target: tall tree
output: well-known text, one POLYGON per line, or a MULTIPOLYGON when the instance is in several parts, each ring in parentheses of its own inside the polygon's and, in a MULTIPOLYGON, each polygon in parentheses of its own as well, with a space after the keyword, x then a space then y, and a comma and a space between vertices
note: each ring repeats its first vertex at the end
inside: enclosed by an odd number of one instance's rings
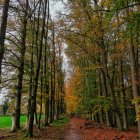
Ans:
MULTIPOLYGON (((62 15, 61 24, 65 23, 64 28, 62 28, 62 35, 65 39, 68 45, 67 52, 69 58, 70 56, 71 64, 76 69, 80 69, 80 72, 84 75, 80 80, 84 82, 79 85, 83 85, 80 92, 78 88, 76 91, 82 96, 83 102, 79 106, 85 107, 91 114, 94 114, 94 119, 98 121, 103 119, 99 119, 99 115, 102 107, 103 111, 102 112, 106 117, 106 123, 112 126, 117 127, 121 130, 125 129, 126 131, 128 128, 128 122, 127 117, 130 117, 132 115, 127 115, 127 106, 131 104, 128 99, 132 98, 132 92, 137 101, 138 100, 139 88, 139 82, 138 78, 139 76, 139 72, 138 68, 139 62, 138 56, 139 52, 138 46, 139 42, 138 36, 139 32, 138 30, 139 24, 137 17, 139 14, 137 5, 140 4, 135 1, 128 1, 120 0, 115 2, 113 1, 108 1, 100 0, 102 1, 93 0, 91 5, 91 1, 85 1, 82 0, 78 1, 68 1, 70 11, 68 15, 62 15), (85 99, 88 98, 91 97, 91 103, 87 104, 85 99), (93 73, 94 69, 95 75, 90 77, 88 73, 93 73), (130 87, 131 79, 132 81, 132 91, 130 87), (125 13, 129 9, 129 16, 125 13), (105 107, 102 106, 104 101, 106 102, 105 107), (90 78, 95 82, 90 83, 90 78), (130 57, 128 57, 128 52, 130 52, 130 57), (131 77, 129 76, 131 71, 131 77), (91 91, 95 90, 96 92, 91 91), (64 21, 66 18, 66 22, 64 21), (102 105, 100 104, 102 101, 102 105), (108 108, 105 110, 103 109, 108 108)), ((138 101, 135 102, 136 106, 137 117, 139 115, 138 108, 138 101)), ((139 124, 139 118, 138 121, 139 124)))
POLYGON ((24 72, 24 68, 26 48, 26 43, 27 27, 27 23, 28 17, 27 19, 28 14, 28 10, 29 4, 28 0, 26 0, 25 7, 24 15, 22 21, 21 38, 21 42, 20 55, 20 59, 18 73, 17 89, 16 98, 15 113, 15 126, 13 126, 13 131, 15 131, 19 129, 20 129, 20 119, 21 105, 21 101, 22 85, 24 72))
POLYGON ((30 114, 29 123, 27 135, 30 137, 34 136, 33 135, 33 129, 34 115, 36 111, 36 99, 38 86, 38 82, 40 70, 41 65, 42 55, 43 42, 45 31, 46 18, 47 8, 47 0, 44 0, 44 2, 40 2, 40 5, 44 6, 43 7, 43 21, 42 25, 41 29, 42 28, 40 36, 39 52, 38 53, 37 65, 35 70, 35 74, 33 82, 33 88, 31 98, 31 105, 30 114))
POLYGON ((0 84, 1 82, 1 73, 2 65, 2 61, 4 54, 4 52, 5 48, 4 50, 4 45, 6 30, 7 24, 8 12, 10 0, 4 0, 3 10, 2 15, 1 23, 0 32, 0 84))

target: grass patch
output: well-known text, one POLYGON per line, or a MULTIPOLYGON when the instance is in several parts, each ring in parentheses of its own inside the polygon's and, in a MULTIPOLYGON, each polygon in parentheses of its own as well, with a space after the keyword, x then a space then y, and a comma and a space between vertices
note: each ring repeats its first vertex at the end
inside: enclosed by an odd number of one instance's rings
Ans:
MULTIPOLYGON (((0 129, 6 129, 11 128, 12 124, 12 117, 10 116, 0 116, 0 129)), ((67 117, 63 117, 61 118, 58 120, 57 120, 50 124, 52 126, 56 127, 60 127, 64 125, 65 123, 69 122, 69 118, 67 117)), ((25 123, 26 119, 26 115, 22 115, 20 118, 20 121, 21 125, 25 123)), ((42 119, 44 117, 42 114, 42 119)))
MULTIPOLYGON (((0 116, 0 128, 10 128, 12 125, 12 117, 10 116, 0 116)), ((20 120, 21 124, 25 123, 26 119, 26 115, 22 115, 20 118, 20 120)))
POLYGON ((57 120, 52 123, 51 122, 51 126, 56 127, 60 127, 67 123, 68 121, 69 123, 69 118, 67 117, 63 117, 65 118, 61 118, 57 120))

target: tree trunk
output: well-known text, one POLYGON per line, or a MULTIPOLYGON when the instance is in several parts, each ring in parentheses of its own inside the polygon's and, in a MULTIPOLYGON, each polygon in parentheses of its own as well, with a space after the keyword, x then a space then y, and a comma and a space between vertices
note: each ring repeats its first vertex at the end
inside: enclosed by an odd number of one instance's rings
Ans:
POLYGON ((4 1, 4 5, 3 9, 1 22, 0 33, 0 84, 1 82, 1 75, 2 65, 2 61, 4 54, 4 44, 6 31, 7 23, 8 14, 9 4, 10 0, 6 0, 4 1))
POLYGON ((49 122, 50 106, 49 99, 49 86, 47 84, 45 90, 46 88, 46 92, 44 93, 46 93, 45 102, 45 112, 44 125, 47 126, 48 126, 49 122))
MULTIPOLYGON (((139 97, 138 88, 137 73, 135 61, 135 56, 134 47, 132 39, 128 42, 128 46, 130 54, 131 69, 131 74, 132 88, 133 95, 134 99, 135 99, 139 97)), ((136 117, 138 114, 139 108, 138 110, 139 106, 139 103, 137 102, 135 103, 136 117)), ((138 129, 138 136, 140 139, 140 118, 138 121, 137 119, 138 129)))
MULTIPOLYGON (((99 96, 103 96, 103 92, 101 82, 101 77, 99 75, 99 86, 98 84, 99 90, 99 96)), ((103 124, 104 123, 103 118, 103 112, 102 108, 99 112, 99 116, 100 124, 103 124)))
POLYGON ((121 77, 120 75, 121 81, 121 89, 122 93, 121 94, 121 98, 123 106, 123 128, 124 130, 128 130, 128 126, 127 115, 127 111, 126 107, 125 98, 126 94, 125 96, 126 93, 125 92, 124 82, 123 73, 123 62, 119 62, 121 63, 120 66, 120 71, 121 77))
MULTIPOLYGON (((28 102, 27 111, 26 124, 26 128, 28 131, 29 123, 30 114, 31 102, 32 92, 33 88, 33 84, 34 70, 34 63, 33 59, 34 53, 33 55, 34 41, 34 32, 32 32, 32 38, 33 36, 32 41, 31 51, 30 66, 30 72, 29 79, 30 77, 29 82, 29 93, 28 102)), ((32 28, 30 29, 33 29, 32 24, 30 21, 30 23, 32 28)), ((31 21, 31 19, 29 20, 31 21)))
POLYGON ((45 40, 44 53, 45 51, 44 58, 44 77, 45 77, 44 81, 45 85, 44 86, 45 99, 44 103, 45 102, 44 104, 45 110, 44 125, 47 126, 49 125, 49 120, 50 108, 50 104, 49 100, 50 102, 49 95, 49 71, 48 73, 49 69, 47 55, 48 54, 50 54, 47 52, 50 52, 50 48, 48 46, 48 41, 47 43, 48 39, 48 28, 50 13, 49 4, 49 0, 48 1, 48 9, 47 22, 46 27, 47 27, 46 31, 45 40))
MULTIPOLYGON (((103 93, 104 97, 108 97, 107 91, 106 78, 104 74, 105 73, 101 73, 101 77, 103 88, 104 93, 103 91, 103 93)), ((112 126, 112 123, 110 119, 109 120, 110 117, 108 109, 105 113, 107 126, 112 126)))
POLYGON ((54 93, 53 89, 54 91, 53 82, 53 65, 51 61, 51 85, 50 83, 51 89, 51 93, 50 106, 50 123, 52 123, 54 118, 53 117, 54 113, 53 115, 54 111, 53 113, 54 105, 54 93))
POLYGON ((47 4, 47 0, 45 0, 43 4, 44 4, 43 15, 43 20, 41 34, 40 40, 40 44, 39 47, 40 45, 38 56, 36 71, 34 81, 33 87, 33 91, 31 101, 31 109, 29 123, 29 128, 27 134, 30 138, 31 137, 33 136, 33 129, 34 115, 36 112, 36 99, 38 86, 38 82, 40 70, 41 63, 42 57, 42 51, 43 43, 43 39, 45 32, 46 15, 47 4))
POLYGON ((26 9, 24 15, 23 22, 22 33, 21 44, 20 59, 20 63, 18 71, 18 75, 17 80, 18 78, 17 87, 16 101, 15 110, 16 116, 15 121, 15 125, 17 125, 13 128, 17 129, 15 131, 19 129, 20 129, 20 121, 21 105, 21 100, 22 86, 24 71, 24 63, 25 59, 26 45, 26 37, 27 25, 28 5, 28 0, 26 0, 26 9))
POLYGON ((41 72, 41 77, 40 82, 41 86, 40 84, 40 91, 41 89, 40 93, 41 91, 40 100, 40 110, 38 122, 38 127, 40 130, 41 123, 42 109, 42 105, 43 91, 43 67, 42 65, 41 72))
MULTIPOLYGON (((131 35, 128 41, 128 47, 130 55, 130 59, 131 73, 131 78, 132 88, 133 98, 135 99, 139 97, 139 93, 138 90, 139 92, 139 87, 137 77, 138 75, 137 70, 136 63, 135 59, 136 61, 135 54, 135 48, 133 42, 133 36, 131 32, 131 29, 130 31, 130 35, 131 35)), ((139 112, 139 103, 137 102, 135 102, 135 106, 136 116, 136 118, 139 112)), ((140 138, 140 119, 137 120, 138 130, 138 138, 140 138)), ((130 18, 130 10, 128 7, 126 10, 126 15, 129 20, 130 18)), ((127 6, 128 4, 128 0, 127 1, 127 6)))

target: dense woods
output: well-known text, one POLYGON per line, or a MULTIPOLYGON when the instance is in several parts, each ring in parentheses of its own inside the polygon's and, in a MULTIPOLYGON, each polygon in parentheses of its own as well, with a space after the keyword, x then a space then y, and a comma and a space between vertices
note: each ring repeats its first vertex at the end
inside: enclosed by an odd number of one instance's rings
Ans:
POLYGON ((34 125, 40 129, 42 125, 47 126, 54 121, 60 118, 61 114, 74 114, 94 121, 100 124, 105 124, 110 127, 117 127, 120 131, 129 130, 130 126, 137 123, 138 129, 138 136, 140 137, 140 86, 139 82, 140 74, 139 65, 140 67, 140 30, 140 4, 139 0, 75 0, 60 1, 66 7, 54 18, 51 12, 52 5, 50 0, 4 0, 0 2, 1 7, 0 28, 0 92, 6 92, 6 99, 8 98, 9 113, 11 113, 13 121, 11 128, 13 132, 17 131, 21 129, 20 118, 21 114, 26 114, 26 136, 32 137, 34 125))
POLYGON ((64 113, 64 98, 65 92, 64 75, 65 77, 64 71, 62 67, 62 46, 61 39, 57 31, 55 23, 51 20, 49 4, 49 0, 40 1, 30 0, 22 1, 10 2, 10 6, 8 6, 8 1, 6 0, 5 3, 0 3, 5 5, 3 7, 3 15, 1 18, 1 58, 3 58, 2 65, 2 73, 1 88, 8 91, 7 95, 10 99, 10 105, 12 112, 13 122, 12 127, 12 131, 16 131, 20 129, 20 115, 26 112, 27 116, 26 125, 27 132, 27 136, 32 137, 33 133, 33 126, 35 122, 39 129, 43 124, 46 125, 55 120, 58 119, 60 114, 64 113), (7 27, 6 31, 7 11, 9 14, 7 27), (45 113, 44 121, 42 123, 41 118, 45 113), (6 40, 4 45, 4 39, 6 40), (4 52, 4 58, 2 57, 4 52), (6 38, 5 35, 5 30, 6 32, 6 38))
POLYGON ((139 1, 131 0, 116 0, 118 1, 110 0, 104 0, 100 1, 94 0, 93 1, 87 0, 77 0, 73 1, 68 1, 68 7, 71 11, 67 14, 62 15, 62 20, 64 20, 64 27, 63 36, 68 46, 66 50, 70 63, 73 67, 73 72, 71 75, 70 81, 67 88, 67 92, 68 96, 67 100, 71 102, 68 106, 69 111, 77 111, 78 113, 83 115, 89 117, 99 123, 104 123, 109 126, 116 127, 120 130, 129 130, 130 120, 135 119, 137 120, 139 137, 140 136, 140 132, 139 128, 140 124, 139 119, 139 62, 139 31, 140 19, 139 21, 140 12, 139 11, 140 5, 139 1), (74 109, 73 105, 76 105, 75 110, 74 109), (74 101, 77 104, 73 104, 74 101))

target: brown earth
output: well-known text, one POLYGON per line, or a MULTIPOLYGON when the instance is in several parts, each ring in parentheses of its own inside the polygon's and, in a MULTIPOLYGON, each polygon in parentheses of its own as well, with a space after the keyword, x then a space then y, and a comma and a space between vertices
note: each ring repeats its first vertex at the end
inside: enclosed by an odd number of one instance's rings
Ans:
POLYGON ((65 140, 137 140, 137 128, 135 127, 131 127, 129 131, 127 131, 121 132, 114 128, 110 128, 105 126, 106 125, 99 125, 95 123, 89 122, 88 121, 77 118, 72 118, 70 122, 69 127, 68 127, 66 135, 65 140))
MULTIPOLYGON (((110 128, 103 125, 99 125, 95 123, 89 122, 83 119, 82 119, 74 117, 72 118, 71 118, 69 123, 66 124, 61 127, 54 127, 50 126, 45 128, 40 129, 42 130, 35 129, 34 132, 35 136, 30 140, 137 140, 137 128, 135 127, 131 127, 129 131, 127 131, 121 132, 114 128, 110 128)), ((25 140, 29 138, 26 138, 20 136, 23 135, 23 131, 21 131, 17 133, 12 133, 4 130, 0 130, 0 140, 4 139, 5 140, 25 140)))

